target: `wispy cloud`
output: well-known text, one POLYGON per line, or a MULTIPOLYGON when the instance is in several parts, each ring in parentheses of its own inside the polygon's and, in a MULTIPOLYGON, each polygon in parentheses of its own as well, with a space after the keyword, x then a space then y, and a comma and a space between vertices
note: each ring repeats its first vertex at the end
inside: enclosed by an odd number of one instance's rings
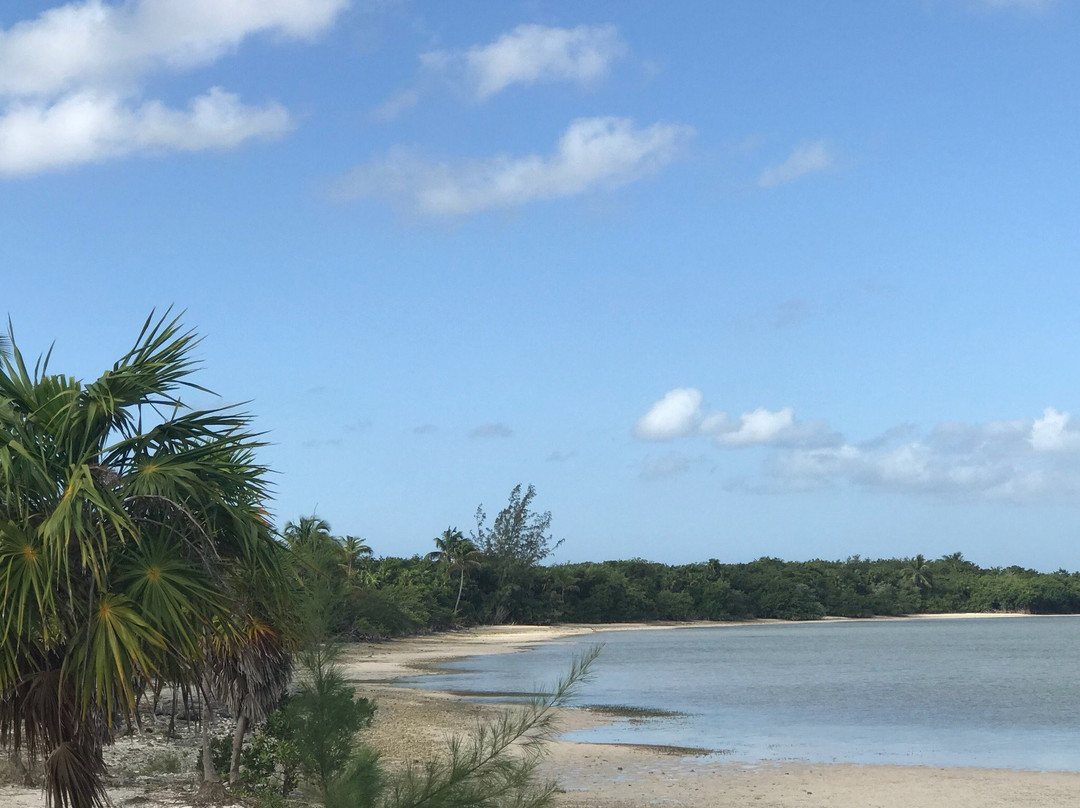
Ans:
POLYGON ((513 431, 509 426, 504 423, 486 423, 476 427, 468 433, 469 437, 475 439, 500 438, 508 438, 513 435, 513 431))
POLYGON ((757 185, 762 188, 770 188, 789 183, 805 176, 827 170, 834 166, 835 160, 824 140, 798 145, 787 159, 777 165, 769 167, 762 171, 757 180, 757 185))
POLYGON ((349 0, 137 0, 114 4, 90 0, 54 8, 0 31, 0 174, 25 174, 146 151, 190 151, 214 148, 231 148, 248 139, 280 135, 290 127, 290 116, 280 104, 249 105, 217 86, 191 100, 186 109, 171 109, 158 100, 140 100, 142 82, 152 74, 182 71, 211 64, 239 46, 248 37, 265 31, 292 38, 309 38, 330 27, 349 0))
POLYGON ((438 430, 437 426, 429 423, 429 424, 418 425, 412 429, 412 433, 419 435, 435 434, 438 430))
POLYGON ((673 451, 657 457, 651 457, 646 460, 638 476, 643 480, 650 481, 673 478, 687 474, 694 466, 703 462, 704 458, 699 456, 692 457, 673 451))
POLYGON ((618 187, 654 173, 675 159, 693 130, 683 125, 660 123, 639 129, 630 119, 605 117, 576 120, 563 132, 552 155, 500 156, 486 160, 441 162, 424 159, 409 149, 399 148, 355 169, 338 184, 338 196, 343 199, 370 197, 388 198, 413 213, 435 217, 460 217, 494 209, 518 207, 537 201, 576 196, 597 190, 618 187))
MULTIPOLYGON (((710 438, 716 447, 729 450, 757 446, 767 449, 759 480, 742 478, 729 484, 732 489, 770 493, 798 491, 844 484, 896 492, 939 496, 965 496, 1021 502, 1080 495, 1080 426, 1071 415, 1048 406, 1040 417, 997 421, 974 425, 943 421, 924 433, 910 425, 900 425, 867 442, 853 443, 821 421, 799 421, 790 407, 775 411, 762 408, 731 418, 722 413, 704 412, 701 392, 691 387, 670 391, 638 420, 634 433, 643 440, 672 440, 676 438, 710 438)), ((674 474, 689 471, 690 465, 676 463, 673 455, 646 461, 643 476, 655 476, 658 468, 674 474)))
POLYGON ((565 452, 557 450, 551 452, 546 459, 547 462, 555 462, 557 463, 566 462, 573 459, 577 456, 575 452, 565 452))
POLYGON ((413 88, 409 88, 395 94, 387 99, 372 112, 372 116, 377 122, 388 123, 395 120, 418 103, 420 99, 420 92, 413 88))
POLYGON ((421 56, 421 63, 427 70, 459 77, 475 100, 482 101, 515 84, 531 84, 545 82, 569 82, 585 86, 591 85, 607 76, 613 63, 627 52, 627 47, 620 37, 617 29, 613 25, 582 26, 562 28, 539 25, 520 25, 490 43, 459 51, 441 50, 426 53, 421 56))

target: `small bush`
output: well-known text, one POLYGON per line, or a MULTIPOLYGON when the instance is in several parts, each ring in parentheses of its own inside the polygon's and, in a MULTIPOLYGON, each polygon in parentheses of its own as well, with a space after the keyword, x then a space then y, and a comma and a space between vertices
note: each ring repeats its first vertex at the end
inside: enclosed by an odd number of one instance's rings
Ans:
POLYGON ((144 771, 147 774, 179 774, 183 769, 183 761, 178 753, 170 751, 162 751, 152 755, 147 759, 144 771))

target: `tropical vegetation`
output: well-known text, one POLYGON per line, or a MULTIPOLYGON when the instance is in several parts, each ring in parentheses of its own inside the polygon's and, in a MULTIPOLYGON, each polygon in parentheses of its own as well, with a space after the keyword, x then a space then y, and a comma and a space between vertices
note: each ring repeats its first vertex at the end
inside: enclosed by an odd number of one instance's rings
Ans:
POLYGON ((121 722, 137 721, 136 702, 147 685, 164 680, 177 689, 230 698, 238 716, 258 720, 283 688, 289 659, 284 642, 272 626, 282 573, 281 552, 263 506, 267 496, 266 471, 255 458, 260 442, 248 415, 233 408, 192 409, 181 398, 182 392, 207 392, 192 381, 196 336, 169 315, 147 319, 132 349, 90 384, 51 371, 49 353, 30 367, 10 333, 0 364, 0 741, 15 751, 45 759, 45 789, 53 805, 89 808, 105 804, 102 750, 121 722))

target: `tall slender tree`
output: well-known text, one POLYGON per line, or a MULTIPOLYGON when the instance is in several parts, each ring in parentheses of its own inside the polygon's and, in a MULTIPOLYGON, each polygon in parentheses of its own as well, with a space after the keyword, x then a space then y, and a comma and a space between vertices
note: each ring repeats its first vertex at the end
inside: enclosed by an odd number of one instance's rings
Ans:
POLYGON ((427 559, 432 562, 445 564, 448 576, 458 572, 458 587, 453 614, 457 615, 463 590, 464 581, 468 572, 479 567, 482 555, 471 541, 465 538, 460 530, 449 526, 440 536, 435 538, 436 550, 427 554, 427 559))
POLYGON ((266 471, 254 457, 261 443, 248 415, 230 407, 194 410, 181 400, 183 390, 209 392, 191 380, 197 337, 169 313, 148 318, 132 349, 95 381, 87 383, 49 371, 49 353, 29 368, 9 328, 9 350, 0 364, 0 743, 45 760, 47 798, 61 808, 94 808, 105 805, 102 749, 113 736, 115 716, 135 719, 136 693, 142 683, 165 671, 180 686, 198 688, 207 671, 207 648, 244 635, 237 615, 246 613, 236 571, 241 565, 273 571, 280 548, 274 541, 264 505, 268 497, 266 471))

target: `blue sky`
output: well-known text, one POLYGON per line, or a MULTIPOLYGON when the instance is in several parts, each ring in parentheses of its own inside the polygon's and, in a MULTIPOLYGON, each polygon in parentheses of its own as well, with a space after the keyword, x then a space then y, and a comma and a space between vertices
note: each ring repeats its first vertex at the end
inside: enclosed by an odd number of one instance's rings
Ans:
POLYGON ((1080 433, 1075 346, 1080 344, 1078 71, 1080 6, 1068 0, 891 0, 887 2, 410 2, 406 0, 146 0, 60 4, 14 1, 0 8, 0 287, 21 348, 34 355, 55 341, 54 368, 92 378, 125 351, 150 309, 176 306, 204 337, 202 381, 228 402, 246 400, 270 439, 280 521, 317 510, 339 532, 364 536, 380 555, 422 553, 447 524, 469 530, 477 503, 495 513, 516 483, 533 483, 563 545, 556 561, 640 556, 665 562, 962 553, 981 564, 1080 569, 1080 433))

